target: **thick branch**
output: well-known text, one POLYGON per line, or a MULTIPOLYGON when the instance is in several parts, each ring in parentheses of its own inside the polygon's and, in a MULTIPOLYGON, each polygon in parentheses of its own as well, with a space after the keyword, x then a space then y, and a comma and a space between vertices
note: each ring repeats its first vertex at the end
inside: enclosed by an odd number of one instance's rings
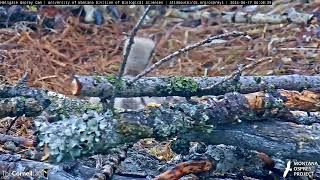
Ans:
MULTIPOLYGON (((267 94, 257 94, 255 93, 244 95, 236 93, 229 93, 225 95, 223 99, 210 98, 196 103, 184 103, 171 106, 164 105, 158 108, 151 108, 136 112, 126 112, 121 114, 119 118, 115 119, 109 111, 102 116, 92 112, 85 114, 81 117, 75 116, 56 122, 50 124, 38 122, 37 125, 40 133, 38 137, 41 141, 40 145, 48 143, 51 155, 56 156, 58 161, 67 158, 77 157, 87 153, 100 152, 113 147, 126 143, 134 142, 142 138, 153 137, 160 139, 174 137, 177 135, 196 130, 201 130, 204 136, 217 128, 216 126, 223 124, 232 124, 243 121, 259 121, 277 116, 279 111, 284 112, 296 107, 291 106, 290 99, 281 94, 288 91, 279 91, 267 94)), ((310 129, 300 125, 299 131, 311 136, 320 135, 316 132, 310 133, 310 129)), ((300 141, 288 131, 283 134, 289 138, 292 143, 300 144, 300 141)), ((245 128, 242 130, 239 124, 240 131, 237 127, 233 127, 236 132, 243 133, 247 132, 245 128)), ((274 145, 281 149, 282 138, 274 145)), ((309 141, 314 143, 318 143, 316 136, 309 141)), ((270 132, 276 129, 270 128, 270 132)), ((254 145, 254 138, 251 140, 254 145)), ((264 124, 269 124, 269 122, 264 122, 264 124)), ((319 153, 315 149, 315 154, 319 153)), ((270 138, 273 135, 269 134, 270 138)), ((278 129, 277 131, 282 132, 278 129)))
POLYGON ((13 97, 22 96, 27 98, 31 97, 37 100, 44 108, 48 106, 51 102, 47 96, 46 91, 38 88, 35 88, 23 86, 18 86, 2 84, 0 86, 0 98, 9 98, 13 97))
MULTIPOLYGON (((183 77, 145 77, 140 79, 132 85, 127 84, 130 79, 125 79, 121 86, 122 87, 118 92, 117 97, 128 97, 151 96, 157 97, 174 96, 184 96, 186 97, 191 96, 214 95, 222 95, 226 93, 236 91, 242 93, 250 93, 270 89, 278 89, 295 90, 299 91, 310 88, 320 88, 320 76, 287 75, 283 76, 244 76, 240 77, 239 81, 231 82, 226 82, 219 85, 219 82, 224 81, 225 77, 195 77, 191 78, 183 77), (203 88, 209 87, 218 83, 217 87, 209 91, 203 88)), ((106 77, 80 76, 76 76, 72 81, 69 88, 73 95, 95 97, 111 97, 114 86, 114 81, 106 77)))
MULTIPOLYGON (((296 111, 291 111, 283 114, 284 119, 290 119, 290 121, 299 124, 310 125, 314 123, 320 123, 320 113, 318 112, 314 112, 296 111)), ((281 115, 278 116, 281 118, 281 115)))
POLYGON ((315 161, 320 162, 320 141, 318 137, 320 136, 319 128, 319 124, 315 124, 310 126, 298 125, 286 122, 270 121, 266 122, 241 123, 236 125, 229 125, 219 126, 211 130, 210 132, 194 131, 181 135, 191 141, 196 140, 202 140, 209 144, 223 144, 236 146, 259 151, 266 153, 271 156, 273 156, 290 159, 295 159, 305 161, 315 161))
POLYGON ((6 98, 0 99, 0 118, 6 117, 10 116, 11 117, 21 116, 25 114, 27 116, 34 116, 38 115, 42 112, 43 108, 39 103, 39 102, 32 98, 16 97, 12 98, 6 98))

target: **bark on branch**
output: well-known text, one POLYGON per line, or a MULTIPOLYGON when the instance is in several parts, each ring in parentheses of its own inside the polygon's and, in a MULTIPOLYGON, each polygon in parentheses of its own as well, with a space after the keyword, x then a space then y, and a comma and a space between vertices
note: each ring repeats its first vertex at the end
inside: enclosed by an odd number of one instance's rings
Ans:
POLYGON ((11 98, 0 98, 0 118, 7 117, 12 117, 21 116, 25 114, 27 116, 34 116, 38 115, 42 112, 43 108, 39 103, 39 102, 32 98, 18 97, 15 97, 11 98))
MULTIPOLYGON (((117 97, 131 97, 148 96, 152 97, 179 96, 188 97, 192 96, 213 95, 222 95, 231 92, 236 91, 244 94, 271 89, 281 89, 301 91, 302 90, 312 88, 320 88, 320 76, 289 75, 285 75, 283 76, 241 76, 239 81, 234 80, 225 82, 220 84, 219 83, 224 80, 224 77, 195 77, 191 78, 187 77, 145 77, 140 79, 131 85, 127 82, 131 79, 123 79, 120 89, 117 94, 117 97), (219 84, 216 88, 210 90, 204 89, 215 84, 219 84)), ((88 76, 76 76, 72 81, 68 89, 69 89, 72 95, 81 96, 97 97, 106 98, 110 98, 115 87, 114 80, 108 77, 98 76, 100 77, 88 76)))
POLYGON ((271 121, 255 122, 251 123, 245 122, 234 125, 226 125, 213 128, 211 132, 195 131, 186 133, 181 136, 191 141, 196 140, 198 141, 202 139, 205 142, 209 144, 225 144, 259 151, 275 157, 280 157, 283 159, 295 159, 303 161, 315 161, 320 162, 320 142, 319 138, 320 134, 319 130, 320 126, 319 124, 314 124, 310 126, 301 125, 297 125, 293 123, 270 120, 271 121))
POLYGON ((27 98, 33 98, 37 100, 44 108, 50 105, 51 101, 50 100, 47 96, 47 91, 42 89, 29 87, 25 86, 17 86, 4 84, 0 84, 0 98, 8 98, 20 96, 27 98))

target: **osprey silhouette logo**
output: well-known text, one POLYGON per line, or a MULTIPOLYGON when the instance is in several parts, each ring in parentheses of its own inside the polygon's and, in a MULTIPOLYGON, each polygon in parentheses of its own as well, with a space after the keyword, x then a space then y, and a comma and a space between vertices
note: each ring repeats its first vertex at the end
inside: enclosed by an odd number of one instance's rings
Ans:
POLYGON ((291 165, 291 161, 289 160, 287 163, 287 165, 283 174, 283 178, 285 178, 289 172, 290 171, 292 171, 291 165))

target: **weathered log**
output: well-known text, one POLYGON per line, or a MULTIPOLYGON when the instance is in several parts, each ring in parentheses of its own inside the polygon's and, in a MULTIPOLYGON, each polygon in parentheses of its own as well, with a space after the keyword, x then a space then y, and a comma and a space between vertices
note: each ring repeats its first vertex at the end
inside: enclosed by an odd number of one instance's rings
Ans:
POLYGON ((98 97, 107 98, 112 96, 113 89, 117 86, 121 89, 117 92, 117 97, 139 97, 146 96, 155 97, 178 96, 190 97, 191 96, 214 95, 222 95, 226 93, 236 91, 242 93, 249 93, 271 89, 281 89, 301 91, 302 90, 312 88, 319 88, 320 84, 320 76, 289 75, 285 75, 281 76, 241 76, 239 81, 228 81, 211 90, 205 90, 205 88, 218 83, 224 80, 224 77, 195 77, 191 78, 187 77, 145 77, 140 79, 131 85, 127 82, 131 79, 124 78, 122 84, 114 84, 114 79, 107 76, 75 76, 68 87, 72 95, 81 96, 98 97))
POLYGON ((218 177, 217 175, 235 174, 234 179, 239 179, 243 176, 266 178, 271 177, 270 172, 274 165, 273 160, 266 154, 259 152, 232 146, 220 145, 209 145, 208 147, 196 148, 196 150, 191 150, 186 156, 180 156, 169 162, 165 162, 153 157, 153 156, 138 148, 130 148, 127 154, 127 158, 117 167, 116 174, 134 178, 132 177, 140 178, 155 177, 155 179, 169 180, 178 179, 188 174, 192 173, 199 176, 204 179, 208 179, 210 177, 218 177))
POLYGON ((39 102, 32 98, 18 97, 14 97, 12 98, 0 98, 0 118, 7 117, 12 117, 25 115, 28 116, 36 116, 40 114, 42 112, 43 108, 39 103, 39 102))
MULTIPOLYGON (((153 137, 160 139, 174 137, 179 134, 183 134, 197 130, 201 130, 201 133, 196 136, 200 139, 201 135, 205 137, 212 132, 218 132, 232 138, 232 133, 222 130, 219 131, 220 125, 234 124, 239 125, 232 128, 240 139, 234 138, 234 141, 229 140, 226 142, 233 142, 233 145, 243 144, 242 134, 248 132, 245 125, 239 123, 245 121, 260 121, 272 118, 277 116, 277 111, 287 111, 285 99, 291 99, 282 96, 278 91, 262 96, 243 95, 238 93, 229 93, 225 95, 223 99, 208 98, 202 102, 184 103, 171 106, 165 105, 158 108, 149 108, 142 111, 125 112, 113 117, 111 112, 102 115, 92 112, 83 115, 82 117, 74 116, 50 124, 46 122, 36 122, 39 130, 40 146, 47 142, 51 155, 59 161, 65 158, 74 158, 89 153, 96 153, 126 143, 134 142, 142 138, 153 137), (249 102, 247 96, 252 97, 249 102)), ((266 134, 266 139, 272 137, 272 133, 283 132, 283 136, 288 136, 289 141, 288 148, 282 146, 283 139, 275 140, 273 145, 277 152, 284 148, 293 154, 295 153, 295 149, 290 149, 294 143, 298 144, 303 141, 291 134, 290 126, 282 124, 286 130, 283 131, 272 126, 273 124, 267 121, 263 121, 261 126, 266 128, 270 134, 266 134)), ((297 126, 294 132, 300 131, 311 137, 309 143, 319 143, 315 136, 320 134, 309 130, 309 126, 297 126)), ((262 142, 260 135, 256 132, 256 137, 252 135, 248 135, 248 139, 252 144, 252 149, 263 147, 262 151, 268 148, 269 142, 264 146, 259 146, 257 139, 262 142)), ((224 139, 220 138, 222 135, 212 136, 211 140, 215 140, 214 136, 219 138, 219 143, 224 143, 224 139)), ((320 155, 320 150, 314 149, 313 155, 320 155)), ((305 147, 305 151, 312 152, 311 147, 305 147)), ((311 157, 301 153, 302 158, 309 158, 311 157)))
POLYGON ((17 144, 29 147, 33 147, 35 145, 35 141, 34 140, 23 137, 12 136, 10 135, 0 134, 0 141, 1 143, 11 141, 17 144))
POLYGON ((27 98, 33 98, 37 100, 44 108, 48 106, 51 102, 49 98, 47 96, 47 90, 44 90, 39 88, 35 88, 24 86, 17 86, 4 84, 0 84, 0 98, 10 98, 20 96, 27 98))
POLYGON ((191 131, 180 136, 191 141, 197 140, 205 142, 209 144, 225 144, 255 150, 266 153, 271 156, 280 157, 284 159, 295 159, 303 161, 316 161, 320 164, 320 140, 319 138, 320 134, 319 127, 320 129, 320 124, 314 124, 310 126, 298 125, 293 123, 270 120, 269 121, 255 122, 250 122, 252 123, 245 122, 234 125, 228 125, 218 126, 209 130, 212 132, 204 131, 191 131))
POLYGON ((296 111, 291 111, 289 112, 285 112, 283 115, 283 117, 280 113, 279 116, 280 120, 281 118, 290 120, 290 122, 293 122, 297 124, 310 125, 314 123, 320 123, 320 113, 318 112, 314 112, 296 111))
POLYGON ((320 111, 320 106, 318 105, 320 100, 320 93, 305 90, 301 92, 296 91, 280 90, 276 90, 270 93, 260 92, 252 93, 244 95, 250 105, 251 109, 256 109, 256 110, 268 108, 272 107, 276 107, 280 108, 284 107, 290 110, 312 111, 320 111))

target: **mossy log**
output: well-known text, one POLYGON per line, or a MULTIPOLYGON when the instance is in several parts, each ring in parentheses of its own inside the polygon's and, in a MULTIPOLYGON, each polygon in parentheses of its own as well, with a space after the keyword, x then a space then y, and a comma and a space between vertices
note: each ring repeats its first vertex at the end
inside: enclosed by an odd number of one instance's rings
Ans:
MULTIPOLYGON (((295 144, 304 143, 304 139, 299 138, 301 133, 306 135, 309 143, 319 144, 319 140, 316 137, 320 135, 317 131, 311 130, 309 126, 305 126, 293 124, 297 128, 290 131, 285 131, 291 129, 290 123, 283 123, 278 126, 273 127, 271 122, 269 122, 270 118, 276 118, 279 113, 289 111, 288 109, 298 109, 302 106, 293 106, 289 97, 283 96, 291 93, 287 91, 279 90, 271 93, 254 93, 245 95, 237 93, 228 93, 220 99, 212 98, 203 99, 198 102, 190 102, 173 105, 164 105, 139 111, 126 112, 114 115, 110 112, 107 112, 103 115, 92 112, 85 114, 81 117, 77 116, 71 116, 60 121, 52 123, 37 121, 37 126, 39 131, 40 145, 47 143, 52 156, 56 157, 58 161, 65 159, 78 157, 84 154, 88 154, 100 152, 126 143, 135 142, 143 138, 153 137, 159 139, 164 139, 187 133, 200 131, 193 141, 204 139, 201 137, 211 136, 204 142, 212 143, 216 136, 220 143, 225 143, 232 142, 232 145, 241 145, 245 142, 251 143, 252 149, 263 148, 258 150, 263 152, 268 150, 270 145, 274 146, 275 150, 270 151, 270 153, 285 151, 284 155, 289 156, 288 152, 297 155, 302 158, 308 159, 312 158, 308 154, 320 157, 320 149, 307 146, 302 150, 309 153, 295 153, 297 147, 295 144), (255 136, 248 135, 248 140, 244 139, 243 135, 250 132, 246 128, 254 130, 254 126, 246 125, 245 122, 249 122, 253 123, 256 121, 261 121, 263 127, 266 126, 265 142, 265 146, 258 145, 264 140, 258 132, 255 136), (277 133, 286 137, 288 142, 287 146, 283 147, 283 143, 284 139, 275 139, 273 144, 267 140, 277 133), (237 137, 233 137, 232 133, 226 130, 219 130, 220 126, 227 127, 231 124, 236 124, 232 129, 237 137), (296 136, 291 132, 299 132, 296 136), (284 130, 278 129, 283 125, 284 130), (214 132, 220 132, 217 134, 210 135, 214 132), (226 138, 220 138, 225 134, 226 138), (230 140, 226 140, 227 136, 230 140)), ((281 120, 289 121, 291 120, 282 118, 281 120)))
POLYGON ((300 91, 313 88, 317 90, 320 86, 320 76, 288 75, 284 75, 282 76, 241 76, 239 80, 227 81, 223 83, 219 82, 224 81, 225 77, 145 77, 140 79, 133 84, 129 84, 130 78, 124 78, 121 84, 115 84, 115 77, 111 76, 77 76, 72 79, 67 89, 69 89, 72 95, 81 96, 108 98, 112 96, 112 92, 115 87, 119 88, 117 95, 117 97, 141 97, 145 96, 154 97, 179 96, 185 97, 209 95, 223 95, 229 92, 250 93, 266 90, 279 89, 293 90, 300 91), (206 89, 206 88, 219 83, 220 84, 212 89, 206 89))

